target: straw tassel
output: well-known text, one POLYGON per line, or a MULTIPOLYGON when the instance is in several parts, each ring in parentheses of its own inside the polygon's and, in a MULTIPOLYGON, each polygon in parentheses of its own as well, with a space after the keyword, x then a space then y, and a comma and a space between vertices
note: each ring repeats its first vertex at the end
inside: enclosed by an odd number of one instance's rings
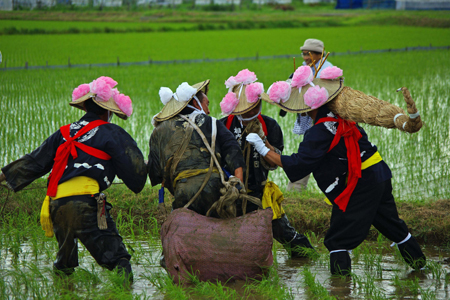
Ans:
POLYGON ((407 104, 407 110, 409 115, 409 119, 401 126, 404 126, 405 131, 412 133, 419 131, 423 124, 421 117, 417 108, 416 107, 415 103, 412 98, 409 91, 405 86, 397 90, 397 92, 401 90, 404 97, 404 99, 407 104))
POLYGON ((354 121, 358 123, 365 123, 375 126, 379 126, 387 128, 396 128, 402 131, 413 133, 419 131, 423 124, 416 108, 415 104, 406 88, 401 88, 406 102, 408 106, 408 112, 410 115, 409 117, 402 108, 356 90, 354 90, 349 87, 344 87, 337 97, 328 103, 328 106, 332 112, 339 115, 344 119, 354 121))
POLYGON ((42 205, 41 210, 40 220, 42 228, 45 232, 45 236, 48 237, 53 237, 54 235, 53 231, 53 227, 50 215, 50 209, 49 205, 50 201, 50 197, 46 196, 42 205))

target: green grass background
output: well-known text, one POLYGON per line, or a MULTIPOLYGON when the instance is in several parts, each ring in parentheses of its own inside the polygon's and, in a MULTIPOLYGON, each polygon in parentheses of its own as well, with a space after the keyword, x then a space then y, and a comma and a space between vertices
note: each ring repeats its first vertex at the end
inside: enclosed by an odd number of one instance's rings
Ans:
MULTIPOLYGON (((0 72, 2 93, 0 127, 1 139, 0 143, 1 163, 5 164, 34 149, 49 135, 61 126, 80 118, 83 112, 68 106, 72 89, 82 83, 86 83, 101 75, 111 76, 119 82, 118 89, 133 98, 134 114, 128 121, 114 120, 128 131, 137 141, 144 154, 148 155, 148 141, 152 131, 151 119, 162 107, 158 94, 159 87, 165 86, 175 90, 181 82, 186 81, 192 84, 210 78, 211 82, 209 96, 212 115, 220 118, 219 103, 227 91, 223 83, 230 76, 245 68, 255 72, 266 89, 275 81, 286 79, 293 70, 292 59, 274 59, 270 60, 205 63, 96 68, 83 68, 48 70, 28 70, 0 72)), ((344 70, 345 84, 353 88, 400 106, 406 109, 402 96, 394 91, 401 86, 408 86, 426 124, 418 134, 408 134, 395 130, 365 126, 371 141, 379 146, 380 153, 393 170, 395 195, 408 199, 449 198, 450 190, 449 176, 450 124, 444 112, 449 109, 449 80, 450 56, 448 50, 440 50, 341 56, 330 58, 331 62, 344 70)), ((290 114, 284 118, 279 117, 277 108, 264 103, 263 113, 276 118, 282 127, 285 136, 286 154, 295 152, 301 139, 291 132, 296 115, 290 114)), ((270 176, 284 188, 287 180, 281 169, 270 176)), ((312 181, 311 188, 316 187, 312 181)))
MULTIPOLYGON (((0 36, 0 47, 3 57, 3 62, 0 67, 24 66, 27 61, 29 66, 44 65, 67 65, 69 56, 71 64, 115 63, 118 56, 121 62, 147 61, 149 58, 157 60, 246 57, 288 54, 296 55, 300 52, 299 48, 307 38, 320 38, 325 41, 326 50, 330 52, 338 52, 409 47, 418 46, 450 46, 450 30, 439 28, 388 26, 384 27, 370 26, 360 26, 358 27, 339 27, 290 29, 239 30, 176 32, 129 33, 101 34, 31 35, 18 35, 0 36)), ((300 54, 297 60, 301 60, 300 54)))

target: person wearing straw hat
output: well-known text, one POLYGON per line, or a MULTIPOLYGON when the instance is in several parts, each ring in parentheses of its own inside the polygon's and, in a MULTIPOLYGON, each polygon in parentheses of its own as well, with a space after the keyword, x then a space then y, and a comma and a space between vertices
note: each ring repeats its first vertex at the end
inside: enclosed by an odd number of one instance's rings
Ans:
MULTIPOLYGON (((320 78, 321 71, 327 67, 331 67, 334 65, 327 60, 323 58, 324 50, 324 44, 321 40, 315 39, 307 39, 304 43, 300 48, 302 52, 303 61, 302 65, 310 67, 313 74, 314 75, 318 69, 317 77, 315 77, 320 78), (320 65, 323 60, 323 64, 321 67, 320 65)), ((300 135, 304 135, 306 129, 311 122, 311 118, 305 114, 298 114, 293 128, 293 133, 300 135)), ((295 189, 299 191, 306 189, 310 175, 309 173, 307 176, 294 182, 288 182, 287 190, 295 189)), ((280 116, 286 116, 286 111, 280 109, 280 116)), ((289 80, 293 80, 292 79, 294 72, 289 76, 289 80)))
MULTIPOLYGON (((263 208, 271 207, 274 213, 272 225, 274 239, 281 243, 292 257, 303 257, 308 255, 304 248, 314 249, 307 238, 299 233, 291 226, 287 217, 281 206, 283 195, 276 184, 268 180, 268 172, 277 168, 277 166, 265 160, 245 139, 249 133, 256 132, 264 141, 265 145, 275 152, 280 154, 284 147, 282 130, 275 120, 267 116, 261 114, 262 103, 261 99, 266 96, 262 83, 257 82, 256 74, 244 68, 236 76, 232 76, 224 83, 229 90, 220 104, 222 113, 228 116, 220 120, 234 135, 242 150, 246 161, 246 170, 244 176, 244 185, 249 195, 262 200, 263 208)), ((259 208, 253 203, 248 203, 246 210, 238 213, 250 212, 259 208)))
POLYGON ((305 112, 315 121, 306 132, 303 141, 299 144, 298 152, 291 155, 281 155, 268 148, 257 134, 248 135, 247 139, 265 159, 283 168, 289 179, 294 182, 312 172, 319 187, 333 204, 330 226, 323 242, 330 252, 330 273, 346 275, 351 272, 351 262, 349 252, 364 241, 372 224, 381 233, 396 244, 406 262, 416 270, 425 267, 426 259, 417 242, 411 235, 404 221, 399 218, 392 191, 391 179, 392 175, 390 169, 382 159, 375 145, 370 142, 365 131, 354 122, 345 120, 330 110, 328 103, 343 92, 342 70, 335 67, 322 70, 322 79, 314 79, 309 67, 303 66, 297 69, 290 84, 280 81, 273 84, 269 94, 270 102, 289 112, 305 112))
POLYGON ((60 247, 53 267, 57 273, 70 275, 78 265, 78 249, 77 240, 83 243, 99 265, 111 270, 116 269, 125 276, 127 281, 132 279, 132 271, 130 263, 131 256, 128 252, 109 212, 112 207, 101 192, 110 187, 116 175, 122 180, 129 189, 138 194, 142 190, 146 181, 146 168, 142 154, 133 138, 122 128, 109 122, 114 113, 125 121, 132 113, 131 99, 116 89, 117 82, 111 78, 102 76, 87 84, 83 84, 74 89, 70 105, 86 112, 80 120, 62 127, 48 138, 37 149, 2 168, 1 181, 6 180, 6 185, 16 193, 41 176, 51 172, 48 181, 47 196, 41 209, 41 223, 47 237, 55 236, 60 247))
MULTIPOLYGON (((227 164, 229 171, 242 182, 244 162, 239 146, 232 135, 221 122, 209 116, 209 101, 207 96, 209 79, 191 86, 186 81, 179 85, 174 94, 167 86, 160 89, 159 94, 164 107, 153 119, 154 128, 149 143, 150 149, 147 169, 152 186, 160 184, 170 192, 175 198, 172 204, 173 209, 186 207, 202 215, 206 215, 210 208, 221 196, 220 190, 223 186, 219 169, 215 166, 211 166, 212 158, 211 154, 206 147, 202 138, 204 137, 213 150, 220 164, 227 164), (190 125, 188 120, 195 124, 201 132, 203 137, 190 125)), ((213 212, 211 216, 216 217, 213 212)))

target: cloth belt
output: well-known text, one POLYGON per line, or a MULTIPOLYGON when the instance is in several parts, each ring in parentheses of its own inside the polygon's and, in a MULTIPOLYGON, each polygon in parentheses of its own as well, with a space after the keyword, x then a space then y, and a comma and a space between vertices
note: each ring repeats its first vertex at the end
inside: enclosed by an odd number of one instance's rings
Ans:
POLYGON ((284 198, 283 194, 279 188, 274 182, 270 181, 268 181, 264 188, 262 199, 262 203, 263 209, 265 209, 269 207, 271 207, 273 212, 273 220, 278 219, 280 219, 285 213, 285 212, 281 205, 284 200, 284 198))
POLYGON ((325 117, 318 120, 316 124, 327 122, 338 122, 337 131, 328 151, 331 151, 339 142, 342 137, 344 138, 345 145, 347 149, 348 171, 348 181, 347 186, 344 190, 334 201, 343 212, 345 212, 349 199, 356 186, 359 178, 361 178, 361 163, 360 148, 358 142, 362 135, 356 126, 355 122, 342 119, 341 117, 337 115, 337 119, 330 117, 325 117))
POLYGON ((89 177, 82 176, 78 176, 71 179, 57 186, 57 193, 55 197, 50 197, 47 195, 44 200, 41 210, 40 220, 42 228, 45 232, 45 236, 49 237, 53 237, 53 227, 50 215, 50 199, 53 200, 66 197, 80 195, 93 195, 99 193, 99 185, 97 181, 89 177))
MULTIPOLYGON (((174 180, 173 185, 174 190, 176 186, 176 184, 177 182, 182 179, 185 179, 196 176, 198 175, 207 173, 209 170, 209 168, 205 168, 207 169, 192 169, 181 171, 174 180)), ((218 167, 213 167, 213 172, 215 173, 219 173, 219 170, 216 168, 218 167)))
POLYGON ((75 160, 78 156, 76 148, 78 148, 90 155, 103 160, 110 160, 112 157, 105 152, 76 141, 75 140, 91 130, 101 125, 107 124, 109 123, 101 120, 96 120, 89 123, 79 130, 74 137, 70 137, 70 124, 61 127, 60 131, 63 137, 66 141, 58 147, 54 160, 54 163, 52 171, 49 177, 49 182, 47 191, 47 195, 51 197, 56 196, 59 181, 61 178, 67 165, 67 162, 70 154, 75 160))
MULTIPOLYGON (((363 162, 361 164, 361 170, 367 169, 368 168, 382 161, 383 160, 381 156, 378 151, 373 154, 373 155, 363 162)), ((328 198, 325 198, 324 200, 327 204, 332 205, 332 204, 328 198)))

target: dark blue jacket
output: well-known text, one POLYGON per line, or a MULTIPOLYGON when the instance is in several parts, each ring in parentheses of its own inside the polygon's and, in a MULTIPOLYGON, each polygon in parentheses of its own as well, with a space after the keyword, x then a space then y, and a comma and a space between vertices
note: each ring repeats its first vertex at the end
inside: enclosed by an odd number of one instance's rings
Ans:
MULTIPOLYGON (((328 151, 335 135, 338 122, 325 122, 313 126, 305 133, 303 141, 299 145, 298 152, 289 156, 281 155, 281 161, 285 172, 292 183, 312 173, 319 187, 330 200, 334 200, 346 188, 346 179, 348 171, 347 149, 343 137, 339 142, 329 153, 328 151)), ((362 176, 358 181, 358 185, 363 184, 372 184, 379 183, 392 178, 391 171, 385 162, 382 161, 362 171, 362 176)), ((358 141, 361 154, 361 161, 363 162, 373 155, 377 151, 377 147, 370 142, 364 129, 357 126, 363 137, 358 141)), ((316 123, 320 118, 336 116, 325 106, 319 108, 316 118, 316 123)))
MULTIPOLYGON (((102 160, 88 154, 77 148, 78 157, 74 160, 70 155, 65 170, 58 184, 78 176, 85 176, 95 179, 98 183, 101 191, 107 189, 113 181, 116 175, 126 184, 129 189, 136 193, 140 192, 145 185, 147 173, 142 153, 133 138, 123 129, 117 125, 110 123, 95 128, 76 140, 77 141, 105 152, 111 156, 111 160, 102 160)), ((64 141, 60 129, 48 138, 37 149, 1 169, 7 178, 7 183, 15 192, 19 191, 38 178, 50 172, 52 168, 57 149, 64 141)), ((90 122, 100 118, 95 114, 88 112, 78 121, 71 124, 70 129, 70 135, 74 136, 76 132, 90 122)))

